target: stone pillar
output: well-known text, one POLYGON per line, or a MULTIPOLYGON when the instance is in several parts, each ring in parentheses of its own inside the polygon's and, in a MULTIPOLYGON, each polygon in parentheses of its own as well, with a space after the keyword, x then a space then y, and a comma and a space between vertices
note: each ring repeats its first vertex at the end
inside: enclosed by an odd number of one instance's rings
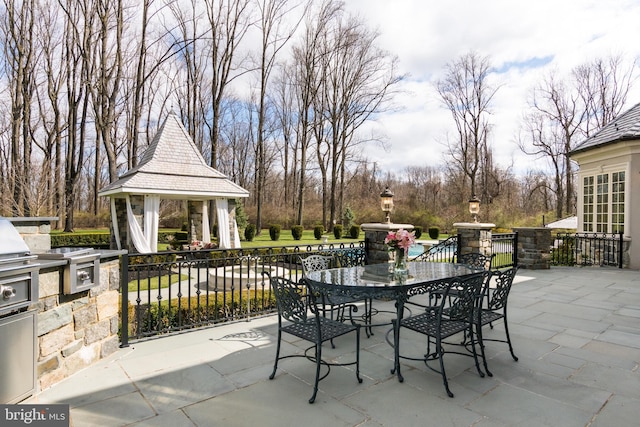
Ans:
MULTIPOLYGON (((126 198, 115 198, 115 205, 118 230, 122 249, 128 249, 132 252, 135 252, 135 248, 131 249, 133 245, 129 238, 129 231, 126 207, 126 198)), ((110 225, 111 234, 110 245, 110 249, 118 249, 114 231, 113 230, 113 223, 111 220, 110 225)))
POLYGON ((388 246, 383 242, 390 231, 396 231, 400 229, 411 231, 415 228, 412 224, 376 223, 366 223, 360 225, 365 234, 365 248, 367 252, 367 259, 369 264, 385 263, 390 261, 390 254, 388 246))
POLYGON ((187 203, 188 209, 188 231, 187 229, 189 243, 190 242, 203 240, 199 237, 199 233, 202 229, 203 213, 203 208, 202 201, 193 201, 189 200, 187 203))
POLYGON ((551 238, 551 229, 544 227, 523 227, 521 228, 514 228, 514 231, 518 233, 518 241, 517 254, 518 266, 522 268, 533 269, 550 269, 550 261, 551 257, 550 250, 552 241, 551 238))
POLYGON ((17 230, 32 253, 42 252, 51 249, 51 239, 50 234, 52 221, 57 221, 58 217, 9 217, 7 218, 17 230))
POLYGON ((459 251, 460 254, 473 253, 478 253, 489 256, 492 254, 492 236, 491 229, 496 225, 491 223, 454 223, 453 226, 457 229, 460 236, 458 244, 460 246, 459 251))

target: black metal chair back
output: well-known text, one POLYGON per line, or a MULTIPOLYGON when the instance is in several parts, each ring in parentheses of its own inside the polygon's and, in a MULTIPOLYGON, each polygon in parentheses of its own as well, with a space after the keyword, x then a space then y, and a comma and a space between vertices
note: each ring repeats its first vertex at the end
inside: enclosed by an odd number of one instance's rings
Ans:
MULTIPOLYGON (((468 356, 473 356, 476 368, 480 376, 484 376, 479 364, 478 357, 475 346, 474 331, 475 317, 482 294, 482 287, 488 272, 483 272, 464 278, 453 278, 445 282, 444 290, 440 285, 441 295, 436 306, 431 307, 425 312, 416 316, 412 316, 401 320, 400 326, 428 336, 427 345, 427 354, 422 358, 416 359, 408 357, 403 358, 424 361, 428 367, 440 373, 447 393, 450 397, 454 396, 449 387, 444 364, 444 354, 451 353, 468 356), (471 345, 471 354, 464 348, 460 351, 445 349, 443 340, 452 336, 463 332, 467 338, 460 344, 461 346, 471 345), (427 362, 439 359, 440 369, 436 370, 430 366, 427 362), (435 350, 430 349, 434 343, 435 350)), ((400 357, 399 352, 399 336, 395 341, 396 357, 400 357)), ((447 347, 458 345, 451 343, 447 343, 447 347)))
MULTIPOLYGON (((306 257, 299 257, 303 270, 303 276, 312 271, 320 271, 335 267, 343 267, 360 265, 364 265, 365 259, 364 251, 350 251, 342 252, 336 251, 332 256, 313 254, 306 257)), ((354 324, 354 320, 353 313, 358 311, 357 303, 363 300, 365 307, 364 323, 367 324, 370 315, 371 307, 371 301, 366 299, 356 298, 348 296, 336 296, 338 295, 327 296, 323 295, 321 300, 322 304, 322 311, 324 316, 329 310, 331 318, 335 318, 340 321, 344 321, 348 318, 354 324)), ((367 331, 368 336, 371 331, 367 331)), ((335 346, 332 340, 332 346, 335 346)))
POLYGON ((280 323, 283 319, 295 323, 308 323, 308 311, 314 309, 314 304, 310 303, 310 296, 307 292, 306 286, 280 277, 271 277, 272 291, 275 297, 280 323))
POLYGON ((505 270, 496 270, 491 273, 491 278, 485 289, 486 296, 483 300, 483 304, 479 309, 477 316, 477 332, 482 350, 485 369, 490 377, 492 374, 488 368, 486 358, 484 355, 484 341, 490 341, 507 343, 512 357, 517 362, 518 358, 515 354, 510 337, 508 324, 507 309, 508 300, 518 267, 512 267, 505 270), (505 333, 505 339, 489 338, 484 338, 482 330, 482 327, 488 324, 493 330, 493 322, 503 318, 505 333))
POLYGON ((315 254, 313 254, 306 257, 299 257, 301 264, 303 268, 303 274, 313 271, 318 271, 325 270, 331 268, 333 261, 333 257, 315 254))
POLYGON ((473 252, 475 253, 470 253, 460 254, 456 259, 456 263, 462 264, 480 269, 491 270, 492 262, 496 254, 488 255, 473 252))
POLYGON ((316 295, 318 291, 307 285, 305 281, 295 282, 283 277, 271 276, 265 273, 270 279, 271 290, 274 294, 278 311, 278 332, 276 353, 273 371, 269 378, 274 379, 279 361, 285 358, 294 357, 304 357, 316 363, 316 373, 313 394, 308 403, 314 403, 318 390, 318 383, 329 374, 330 366, 337 365, 356 365, 356 378, 361 384, 362 380, 359 373, 360 326, 340 322, 318 315, 316 307, 316 295), (322 343, 354 331, 356 332, 356 361, 347 363, 330 363, 322 360, 322 343), (305 350, 304 354, 295 354, 280 356, 282 332, 290 334, 314 344, 305 350), (327 371, 324 375, 320 376, 321 366, 327 366, 327 371), (308 355, 310 349, 314 349, 314 355, 308 355))

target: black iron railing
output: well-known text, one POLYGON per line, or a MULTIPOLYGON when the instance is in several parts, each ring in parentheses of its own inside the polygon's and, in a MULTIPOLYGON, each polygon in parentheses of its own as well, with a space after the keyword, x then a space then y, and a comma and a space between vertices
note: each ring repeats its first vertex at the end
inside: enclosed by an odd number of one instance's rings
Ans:
POLYGON ((233 320, 244 319, 276 311, 275 300, 271 293, 268 280, 263 271, 297 281, 303 276, 299 258, 314 253, 335 255, 343 264, 355 259, 360 260, 365 256, 363 241, 351 244, 285 247, 268 247, 246 250, 204 250, 156 253, 144 255, 126 255, 122 257, 121 271, 122 275, 121 346, 127 346, 130 341, 233 320))
POLYGON ((596 265, 607 266, 614 266, 622 269, 624 265, 624 249, 625 241, 622 233, 616 234, 586 233, 558 233, 553 237, 551 249, 551 265, 573 266, 577 265, 584 266, 596 265))
POLYGON ((492 264, 492 268, 501 268, 514 266, 518 266, 517 257, 518 234, 515 232, 511 233, 500 233, 492 234, 491 253, 495 255, 492 264))
MULTIPOLYGON (((517 266, 517 233, 492 234, 491 253, 496 255, 492 263, 492 268, 501 268, 513 266, 517 266)), ((423 253, 412 259, 416 261, 447 262, 451 262, 459 258, 460 252, 460 245, 457 244, 460 240, 460 235, 454 235, 432 246, 423 253)))

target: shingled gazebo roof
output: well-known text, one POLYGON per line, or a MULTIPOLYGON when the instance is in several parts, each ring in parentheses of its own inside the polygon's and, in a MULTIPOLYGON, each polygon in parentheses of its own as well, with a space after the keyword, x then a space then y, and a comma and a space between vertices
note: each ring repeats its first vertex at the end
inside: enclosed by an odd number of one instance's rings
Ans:
POLYGON ((199 150, 176 115, 170 113, 142 157, 139 164, 122 175, 115 181, 102 188, 99 192, 100 196, 120 197, 129 194, 150 194, 159 195, 165 198, 195 199, 240 198, 248 197, 249 192, 230 180, 222 173, 207 165, 199 150))

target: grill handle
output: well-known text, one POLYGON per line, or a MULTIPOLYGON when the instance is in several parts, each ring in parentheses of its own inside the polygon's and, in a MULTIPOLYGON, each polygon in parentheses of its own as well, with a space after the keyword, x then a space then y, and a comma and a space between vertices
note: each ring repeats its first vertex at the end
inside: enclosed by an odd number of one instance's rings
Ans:
POLYGON ((2 295, 2 299, 4 300, 8 300, 16 295, 16 291, 12 286, 6 285, 0 285, 0 295, 2 295))

